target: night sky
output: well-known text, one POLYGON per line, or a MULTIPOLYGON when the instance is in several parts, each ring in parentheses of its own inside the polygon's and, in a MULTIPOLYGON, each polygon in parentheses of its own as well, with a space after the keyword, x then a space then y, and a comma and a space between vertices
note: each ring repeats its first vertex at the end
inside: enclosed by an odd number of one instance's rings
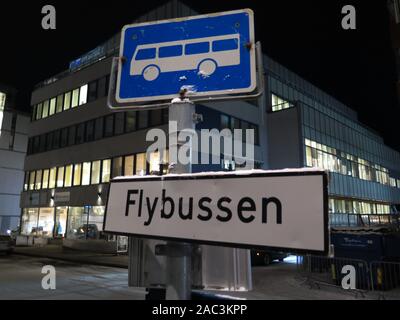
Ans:
MULTIPOLYGON (((181 1, 202 13, 215 12, 249 7, 255 11, 257 41, 262 41, 265 53, 357 111, 361 121, 384 136, 386 143, 400 151, 398 107, 395 92, 395 64, 389 36, 389 20, 385 0, 344 1, 340 0, 310 1, 238 1, 216 0, 188 1, 181 1), (341 28, 341 8, 348 3, 354 5, 357 10, 357 31, 346 31, 341 28)), ((20 109, 29 110, 30 93, 34 85, 68 68, 70 62, 105 41, 119 31, 123 25, 131 23, 135 18, 167 1, 112 1, 107 3, 98 1, 39 1, 21 2, 7 0, 2 2, 0 9, 0 82, 17 88, 20 93, 18 103, 20 109), (46 4, 53 4, 57 10, 57 31, 46 31, 41 28, 41 7, 46 4)))

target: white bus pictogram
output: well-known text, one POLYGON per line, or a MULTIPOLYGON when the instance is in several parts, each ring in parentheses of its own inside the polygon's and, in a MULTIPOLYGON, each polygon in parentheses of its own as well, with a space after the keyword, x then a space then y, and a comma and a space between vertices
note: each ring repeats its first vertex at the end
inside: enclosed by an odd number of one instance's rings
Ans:
POLYGON ((154 81, 159 77, 160 73, 171 72, 198 70, 198 74, 204 77, 210 76, 215 72, 218 67, 234 66, 240 64, 240 38, 239 34, 226 35, 186 40, 142 45, 137 46, 131 61, 130 72, 130 76, 143 76, 146 81, 154 81))

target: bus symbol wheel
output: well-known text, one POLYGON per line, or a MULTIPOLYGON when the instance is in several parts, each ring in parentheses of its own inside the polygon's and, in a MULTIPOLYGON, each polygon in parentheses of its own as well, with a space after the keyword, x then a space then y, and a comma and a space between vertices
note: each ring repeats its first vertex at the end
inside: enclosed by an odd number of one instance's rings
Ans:
POLYGON ((216 71, 217 67, 217 66, 216 62, 210 59, 205 59, 207 60, 203 60, 199 65, 198 70, 198 74, 202 76, 210 76, 216 71))
POLYGON ((151 66, 148 66, 144 69, 143 74, 144 79, 148 81, 153 81, 157 79, 159 77, 160 71, 158 67, 154 65, 149 65, 151 66))

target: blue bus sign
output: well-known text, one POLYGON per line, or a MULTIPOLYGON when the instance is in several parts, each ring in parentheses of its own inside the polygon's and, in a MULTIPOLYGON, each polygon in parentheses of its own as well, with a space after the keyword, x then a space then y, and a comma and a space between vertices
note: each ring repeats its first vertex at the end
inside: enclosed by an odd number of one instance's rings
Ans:
POLYGON ((118 70, 116 97, 117 103, 132 103, 169 100, 177 97, 182 88, 187 88, 194 98, 199 97, 244 93, 248 93, 256 90, 256 72, 254 26, 254 15, 250 9, 235 11, 131 25, 126 26, 122 29, 120 51, 120 64, 118 70))

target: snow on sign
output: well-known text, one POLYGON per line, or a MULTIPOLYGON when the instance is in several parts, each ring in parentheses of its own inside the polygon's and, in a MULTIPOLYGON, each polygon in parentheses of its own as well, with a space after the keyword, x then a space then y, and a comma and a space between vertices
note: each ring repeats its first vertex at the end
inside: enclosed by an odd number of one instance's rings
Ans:
POLYGON ((234 173, 210 173, 122 178, 115 179, 111 183, 106 211, 104 230, 109 233, 159 239, 168 239, 248 248, 265 247, 293 252, 327 253, 328 241, 327 175, 324 171, 306 170, 267 171, 257 170, 234 173))
POLYGON ((256 75, 254 25, 253 12, 249 9, 240 10, 213 14, 124 26, 122 32, 120 50, 121 62, 118 71, 116 97, 116 101, 120 103, 155 101, 160 101, 175 98, 183 87, 189 88, 197 96, 207 96, 253 92, 256 88, 256 75))

